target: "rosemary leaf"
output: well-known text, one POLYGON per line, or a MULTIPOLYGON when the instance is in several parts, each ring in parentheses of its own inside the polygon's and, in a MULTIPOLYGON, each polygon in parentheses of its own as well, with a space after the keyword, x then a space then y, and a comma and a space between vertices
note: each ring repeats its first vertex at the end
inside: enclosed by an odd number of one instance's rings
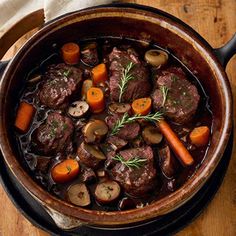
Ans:
POLYGON ((163 117, 163 116, 162 112, 157 112, 153 114, 151 114, 151 113, 147 115, 143 116, 144 115, 135 115, 131 117, 126 113, 117 121, 113 127, 111 132, 110 135, 114 135, 118 133, 120 129, 124 127, 125 125, 133 122, 139 119, 143 119, 150 122, 156 122, 160 121, 163 117))
POLYGON ((135 78, 130 72, 133 67, 135 64, 132 62, 130 62, 126 67, 123 72, 121 80, 119 86, 118 84, 120 91, 119 98, 119 102, 123 101, 122 100, 122 97, 127 87, 127 85, 129 81, 134 79, 135 78))
POLYGON ((162 91, 163 98, 162 107, 164 107, 165 103, 166 102, 169 90, 169 88, 167 88, 167 87, 163 85, 163 86, 160 87, 161 93, 162 91))
POLYGON ((121 155, 117 154, 114 158, 113 156, 113 160, 119 161, 120 162, 126 166, 126 167, 131 168, 139 168, 143 166, 143 165, 147 160, 143 158, 138 157, 134 157, 128 160, 125 160, 121 155))

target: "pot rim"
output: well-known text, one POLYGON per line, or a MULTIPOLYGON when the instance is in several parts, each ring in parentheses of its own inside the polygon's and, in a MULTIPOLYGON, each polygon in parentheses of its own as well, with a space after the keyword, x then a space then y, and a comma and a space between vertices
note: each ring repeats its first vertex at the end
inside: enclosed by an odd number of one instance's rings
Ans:
POLYGON ((44 205, 56 210, 66 215, 80 220, 85 223, 96 225, 124 225, 130 223, 134 223, 153 218, 167 213, 177 208, 188 200, 199 190, 214 171, 222 156, 227 144, 232 126, 232 96, 229 82, 225 72, 213 52, 213 50, 208 43, 190 27, 185 24, 181 24, 180 20, 176 21, 175 17, 172 17, 168 14, 163 15, 161 10, 158 14, 143 10, 133 9, 131 6, 119 8, 107 5, 69 13, 47 24, 28 40, 17 54, 13 58, 6 69, 0 84, 0 115, 2 113, 5 102, 4 92, 9 89, 7 78, 15 64, 20 62, 21 55, 31 48, 32 43, 37 43, 40 39, 47 36, 47 32, 52 32, 68 24, 81 20, 85 20, 89 18, 102 16, 104 17, 115 16, 119 16, 119 12, 124 13, 123 17, 141 17, 156 24, 160 24, 167 29, 183 37, 196 48, 200 51, 202 57, 204 56, 220 82, 221 87, 221 91, 224 96, 225 102, 224 126, 221 132, 222 134, 217 147, 210 160, 204 170, 197 179, 193 177, 188 180, 183 186, 173 193, 159 200, 154 203, 139 209, 135 209, 123 211, 110 212, 89 210, 72 205, 55 197, 40 187, 26 172, 17 160, 13 153, 9 142, 6 136, 7 132, 3 115, 0 116, 0 136, 1 150, 5 160, 9 168, 13 174, 30 194, 37 199, 44 205))

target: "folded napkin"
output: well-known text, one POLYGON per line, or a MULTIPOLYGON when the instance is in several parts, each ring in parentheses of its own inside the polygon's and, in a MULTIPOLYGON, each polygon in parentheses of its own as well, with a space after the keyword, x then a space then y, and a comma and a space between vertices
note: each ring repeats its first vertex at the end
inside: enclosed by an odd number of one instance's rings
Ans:
POLYGON ((66 13, 85 8, 98 5, 112 3, 112 0, 0 0, 0 36, 18 21, 30 13, 35 11, 39 9, 44 9, 45 17, 45 22, 46 22, 54 18, 66 13))

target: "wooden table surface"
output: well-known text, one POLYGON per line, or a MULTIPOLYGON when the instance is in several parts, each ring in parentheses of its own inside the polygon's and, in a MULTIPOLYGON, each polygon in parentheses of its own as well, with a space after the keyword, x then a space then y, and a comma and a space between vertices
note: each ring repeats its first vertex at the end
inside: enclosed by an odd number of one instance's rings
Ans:
MULTIPOLYGON (((214 47, 220 47, 229 40, 236 31, 236 0, 162 0, 137 0, 135 1, 126 1, 152 6, 158 8, 176 16, 194 28, 198 32, 214 47)), ((236 145, 235 138, 234 143, 233 154, 231 160, 226 176, 220 189, 213 200, 200 216, 193 222, 176 235, 181 236, 232 236, 236 235, 236 145)), ((21 215, 8 198, 1 186, 0 187, 0 236, 22 236, 45 236, 49 235, 35 227, 21 215)), ((236 56, 228 63, 226 71, 230 81, 235 102, 236 98, 236 56)), ((30 35, 27 35, 19 40, 7 54, 4 59, 12 57, 19 47, 30 35)), ((236 120, 236 108, 234 111, 234 117, 236 120)), ((236 125, 234 125, 234 133, 236 130, 236 125)))

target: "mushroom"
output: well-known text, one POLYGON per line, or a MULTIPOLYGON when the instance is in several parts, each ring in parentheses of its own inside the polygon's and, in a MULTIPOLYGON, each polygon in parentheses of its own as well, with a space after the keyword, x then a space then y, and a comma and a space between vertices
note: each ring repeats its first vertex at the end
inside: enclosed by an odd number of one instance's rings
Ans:
POLYGON ((78 206, 84 207, 89 205, 91 203, 90 196, 89 192, 85 184, 81 183, 79 184, 75 184, 70 186, 67 192, 68 200, 72 203, 78 206))
POLYGON ((86 115, 89 110, 89 105, 84 101, 77 101, 73 102, 70 106, 68 110, 68 114, 73 117, 76 118, 80 118, 86 115))
POLYGON ((85 125, 82 130, 84 137, 85 141, 88 143, 100 142, 102 138, 106 135, 108 131, 108 127, 104 121, 100 120, 92 120, 85 125))
POLYGON ((144 140, 147 144, 159 144, 162 140, 163 136, 162 135, 159 131, 158 128, 157 128, 153 126, 147 126, 147 128, 146 126, 142 132, 142 136, 144 140))
POLYGON ((129 113, 130 110, 131 112, 131 108, 130 104, 120 103, 113 103, 109 105, 109 111, 112 113, 122 114, 125 113, 129 113))
POLYGON ((153 66, 160 66, 166 64, 166 63, 168 59, 168 54, 165 52, 161 50, 155 49, 151 49, 146 52, 144 57, 147 63, 151 64, 153 66))
POLYGON ((79 147, 78 146, 77 154, 79 158, 80 163, 81 163, 87 166, 87 167, 94 168, 92 169, 97 168, 100 162, 101 161, 106 159, 106 157, 98 147, 99 146, 94 145, 90 145, 84 142, 83 141, 79 147))
POLYGON ((96 200, 101 203, 105 204, 110 203, 114 201, 119 197, 120 193, 120 187, 118 183, 114 181, 110 180, 107 180, 107 181, 100 183, 96 186, 95 193, 96 200))

